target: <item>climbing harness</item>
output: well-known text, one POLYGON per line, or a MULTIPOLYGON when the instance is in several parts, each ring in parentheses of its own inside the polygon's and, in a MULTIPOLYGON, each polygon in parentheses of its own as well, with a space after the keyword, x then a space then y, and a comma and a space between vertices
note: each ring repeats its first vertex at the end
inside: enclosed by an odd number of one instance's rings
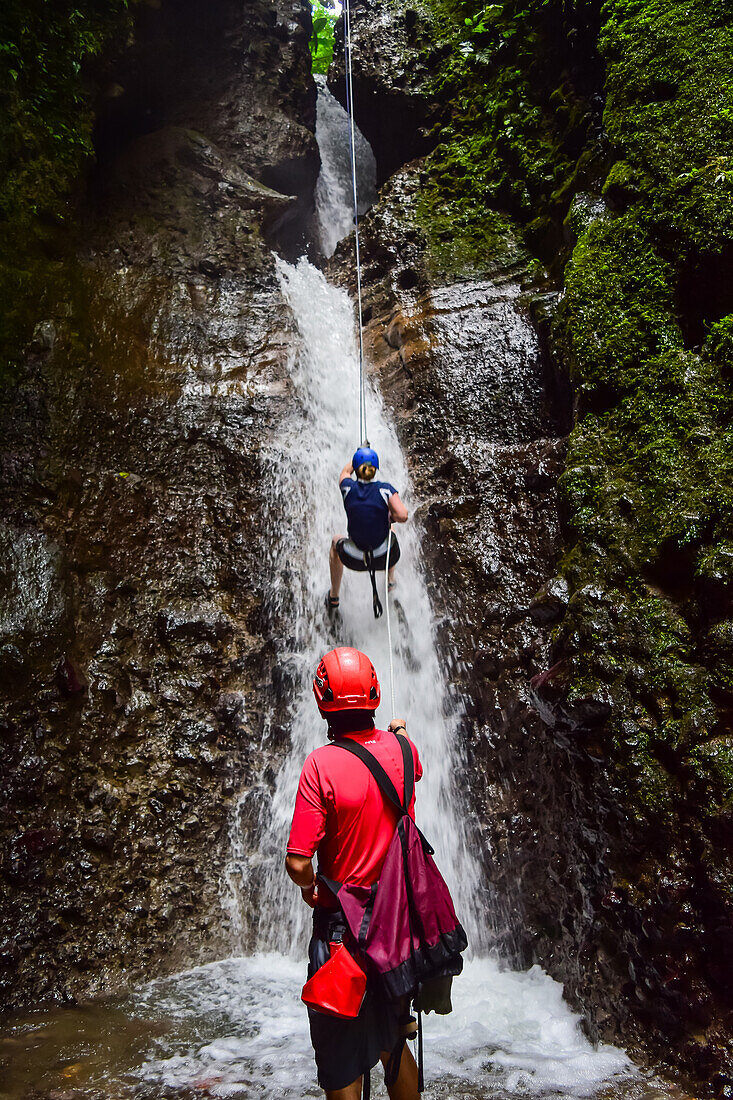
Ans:
POLYGON ((364 375, 361 274, 356 167, 355 140, 355 126, 353 104, 352 52, 351 31, 350 0, 345 0, 344 9, 346 79, 346 103, 349 122, 349 144, 353 201, 357 290, 359 357, 359 439, 368 447, 364 375))

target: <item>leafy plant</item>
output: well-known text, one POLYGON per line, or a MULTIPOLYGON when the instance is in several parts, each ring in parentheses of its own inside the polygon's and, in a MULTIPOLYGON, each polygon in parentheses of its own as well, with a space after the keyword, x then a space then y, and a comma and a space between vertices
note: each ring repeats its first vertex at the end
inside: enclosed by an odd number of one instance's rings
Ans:
POLYGON ((336 7, 325 6, 318 0, 313 0, 312 7, 312 35, 309 43, 312 60, 312 69, 314 73, 325 74, 328 70, 333 56, 335 33, 335 25, 339 13, 336 7))

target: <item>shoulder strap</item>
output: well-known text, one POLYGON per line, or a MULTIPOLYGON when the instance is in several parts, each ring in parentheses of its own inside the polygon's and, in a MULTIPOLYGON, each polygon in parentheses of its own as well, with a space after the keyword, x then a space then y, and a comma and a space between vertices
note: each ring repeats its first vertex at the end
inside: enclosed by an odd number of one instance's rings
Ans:
POLYGON ((414 794, 415 784, 414 762, 412 749, 406 737, 399 734, 395 734, 402 750, 404 782, 404 805, 408 811, 414 794))
POLYGON ((393 783, 382 766, 371 753, 362 745, 347 738, 337 740, 332 743, 345 749, 360 759, 371 773, 384 797, 396 808, 401 816, 408 812, 414 789, 414 765, 412 755, 412 751, 406 738, 396 735, 401 747, 404 767, 405 789, 404 805, 401 800, 393 783))
MULTIPOLYGON (((404 805, 400 802, 396 788, 387 774, 373 755, 361 745, 347 738, 337 740, 332 743, 345 749, 362 760, 371 773, 384 797, 398 810, 400 817, 407 815, 414 791, 414 763, 411 746, 407 738, 396 734, 403 756, 405 784, 405 800, 404 805)), ((434 855, 434 850, 420 829, 415 825, 425 853, 434 855)))

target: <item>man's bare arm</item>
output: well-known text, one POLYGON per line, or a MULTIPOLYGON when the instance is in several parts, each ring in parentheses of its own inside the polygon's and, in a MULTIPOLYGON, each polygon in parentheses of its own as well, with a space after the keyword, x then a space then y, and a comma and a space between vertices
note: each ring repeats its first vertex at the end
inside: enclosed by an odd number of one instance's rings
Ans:
POLYGON ((391 522, 404 523, 408 518, 408 512, 404 504, 401 500, 398 493, 394 493, 389 498, 388 505, 391 522))
POLYGON ((339 486, 343 480, 352 476, 354 471, 353 469, 353 465, 350 461, 342 470, 339 475, 339 486))
POLYGON ((312 908, 317 902, 318 891, 311 857, 292 853, 288 853, 286 857, 286 871, 293 882, 300 887, 303 899, 312 908))

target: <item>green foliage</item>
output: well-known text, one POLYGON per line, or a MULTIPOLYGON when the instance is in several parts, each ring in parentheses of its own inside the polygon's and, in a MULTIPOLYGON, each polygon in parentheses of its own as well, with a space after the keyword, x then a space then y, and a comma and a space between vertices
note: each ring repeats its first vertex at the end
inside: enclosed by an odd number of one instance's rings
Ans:
POLYGON ((0 374, 27 335, 41 303, 52 294, 52 283, 61 276, 59 266, 64 248, 64 231, 70 220, 72 188, 86 160, 92 155, 93 90, 89 62, 113 41, 124 45, 130 27, 126 0, 67 0, 52 4, 42 0, 5 0, 0 10, 0 256, 0 294, 6 304, 0 323, 0 374))
POLYGON ((312 59, 312 72, 318 74, 325 74, 329 69, 333 56, 335 33, 335 26, 338 16, 337 8, 330 6, 325 6, 318 0, 312 0, 312 33, 309 45, 312 59))
MULTIPOLYGON (((447 54, 435 77, 430 93, 452 107, 440 130, 441 141, 428 160, 429 181, 423 206, 425 222, 454 220, 463 240, 473 241, 479 259, 487 208, 508 213, 527 227, 528 243, 549 257, 556 254, 560 240, 560 226, 570 203, 573 182, 586 179, 597 153, 592 136, 594 121, 587 104, 567 77, 568 45, 563 31, 562 0, 512 0, 486 5, 470 0, 430 0, 441 38, 439 48, 447 54)), ((594 4, 582 3, 591 21, 594 4)))

